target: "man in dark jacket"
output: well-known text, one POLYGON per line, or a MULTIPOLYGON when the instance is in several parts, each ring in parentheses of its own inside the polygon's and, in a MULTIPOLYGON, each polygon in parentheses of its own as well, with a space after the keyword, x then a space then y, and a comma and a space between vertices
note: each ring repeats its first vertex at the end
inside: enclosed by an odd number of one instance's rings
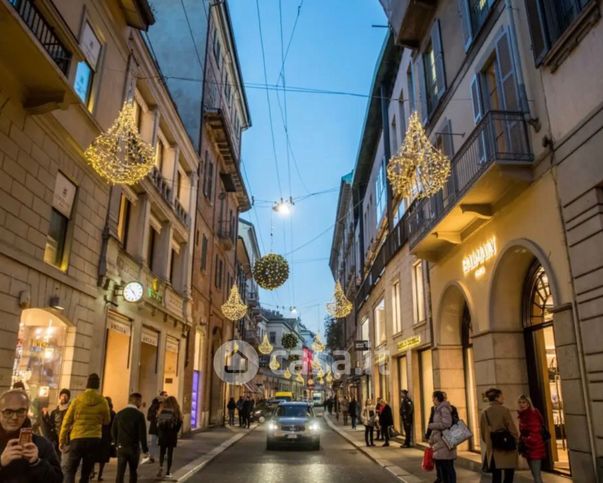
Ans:
POLYGON ((150 444, 150 461, 151 463, 155 462, 155 457, 159 457, 158 435, 157 424, 157 416, 161 402, 167 397, 167 391, 161 391, 158 397, 154 398, 147 412, 147 419, 150 423, 149 428, 149 433, 151 441, 150 444))
POLYGON ((403 389, 401 392, 400 415, 402 424, 404 429, 405 437, 405 443, 400 447, 405 447, 407 448, 411 446, 411 439, 413 422, 414 412, 414 405, 406 389, 403 389))
POLYGON ((62 454, 59 450, 59 436, 63 420, 69 406, 71 392, 65 388, 60 390, 58 405, 53 411, 45 416, 45 426, 47 429, 47 437, 52 443, 60 459, 62 454))
POLYGON ((244 426, 244 402, 245 402, 242 396, 240 396, 236 404, 237 409, 238 413, 239 422, 239 426, 242 427, 244 426))
POLYGON ((28 395, 23 390, 9 390, 0 396, 0 481, 4 483, 59 483, 63 482, 63 476, 58 458, 51 443, 43 437, 31 433, 31 442, 24 444, 20 444, 20 430, 30 426, 27 414, 30 403, 28 395))
POLYGON ((132 393, 129 397, 129 403, 127 407, 117 413, 114 420, 111 431, 113 441, 115 442, 117 450, 117 470, 116 483, 123 483, 126 467, 129 466, 130 483, 137 483, 137 470, 139 462, 141 447, 144 454, 147 454, 149 450, 147 443, 146 424, 144 416, 140 409, 142 402, 142 397, 140 393, 132 393))
POLYGON ((355 398, 352 396, 348 409, 348 413, 351 419, 351 425, 352 429, 356 429, 356 422, 358 414, 358 404, 355 398))
POLYGON ((250 399, 249 395, 247 395, 246 398, 243 403, 243 426, 247 428, 251 427, 250 426, 251 413, 252 407, 252 403, 250 399))
POLYGON ((391 408, 387 402, 383 399, 381 399, 382 408, 379 417, 379 424, 381 428, 381 433, 385 440, 385 442, 382 446, 389 447, 389 442, 390 428, 393 424, 393 416, 391 408))

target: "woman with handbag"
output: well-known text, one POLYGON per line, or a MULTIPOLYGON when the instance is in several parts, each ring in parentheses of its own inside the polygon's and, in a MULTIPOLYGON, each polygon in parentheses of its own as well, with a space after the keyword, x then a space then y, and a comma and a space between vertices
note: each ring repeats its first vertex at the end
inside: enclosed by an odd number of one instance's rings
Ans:
POLYGON ((519 433, 520 431, 519 446, 519 453, 527 459, 535 483, 542 483, 541 468, 542 460, 546 459, 546 445, 545 440, 550 439, 550 435, 544 424, 544 420, 541 414, 533 405, 529 397, 523 394, 518 399, 519 433))
POLYGON ((375 407, 370 399, 367 399, 361 415, 362 422, 365 427, 365 440, 366 446, 375 446, 374 441, 374 432, 375 422, 377 418, 376 408, 375 407))
POLYGON ((381 432, 381 428, 379 422, 379 417, 383 408, 383 406, 381 402, 382 401, 378 399, 375 408, 376 413, 375 428, 376 432, 376 436, 375 440, 383 440, 383 437, 381 432))
POLYGON ((433 451, 433 457, 435 464, 438 480, 444 483, 456 483, 456 472, 454 466, 454 461, 457 457, 456 448, 449 449, 443 438, 443 432, 452 426, 452 408, 450 404, 446 399, 445 393, 441 391, 433 391, 433 399, 434 409, 432 422, 429 423, 428 428, 431 431, 429 439, 429 443, 433 451))
POLYGON ((491 405, 481 413, 480 428, 481 438, 486 447, 486 452, 483 466, 484 470, 493 474, 492 483, 512 483, 514 478, 514 472, 517 466, 517 441, 519 435, 510 410, 504 406, 504 396, 501 390, 492 387, 485 393, 491 405))

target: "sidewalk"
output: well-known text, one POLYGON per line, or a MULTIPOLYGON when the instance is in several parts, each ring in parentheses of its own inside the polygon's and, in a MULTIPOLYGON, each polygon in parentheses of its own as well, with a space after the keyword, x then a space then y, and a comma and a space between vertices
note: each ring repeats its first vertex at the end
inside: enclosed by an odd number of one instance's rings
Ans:
MULTIPOLYGON (((194 433, 178 440, 178 445, 174 452, 174 458, 172 472, 174 476, 171 481, 185 481, 203 468, 207 463, 255 429, 258 425, 252 424, 250 430, 237 427, 221 426, 194 433)), ((154 463, 149 463, 139 466, 138 473, 138 482, 162 481, 155 476, 159 467, 158 460, 154 463)), ((102 479, 107 482, 115 481, 117 460, 112 458, 110 462, 106 465, 102 479)), ((129 474, 126 470, 126 482, 129 474)), ((164 462, 164 473, 166 468, 164 462)))
MULTIPOLYGON (((412 448, 399 448, 402 440, 398 438, 392 439, 389 447, 381 447, 383 441, 375 441, 375 447, 366 447, 364 440, 364 426, 358 425, 356 430, 352 430, 350 425, 344 426, 341 418, 338 422, 333 414, 324 413, 324 419, 329 426, 377 463, 392 473, 401 481, 405 483, 432 483, 435 478, 435 472, 426 472, 421 469, 423 453, 422 449, 412 448)), ((479 456, 472 453, 459 451, 455 466, 457 474, 457 480, 466 483, 486 483, 491 481, 491 475, 482 475, 480 471, 476 471, 476 465, 479 465, 479 456)), ((548 483, 568 483, 572 480, 560 476, 543 473, 543 482, 548 483)), ((517 483, 532 482, 533 480, 529 471, 516 471, 514 481, 517 483)))

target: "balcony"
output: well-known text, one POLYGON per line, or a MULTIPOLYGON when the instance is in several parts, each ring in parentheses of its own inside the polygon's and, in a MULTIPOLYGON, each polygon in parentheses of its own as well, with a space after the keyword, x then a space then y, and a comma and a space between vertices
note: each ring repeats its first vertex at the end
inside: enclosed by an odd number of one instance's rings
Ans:
POLYGON ((225 250, 229 251, 233 249, 235 241, 235 234, 233 228, 232 223, 228 221, 220 221, 218 225, 217 235, 220 243, 225 250))
POLYGON ((421 39, 425 36, 429 27, 437 5, 437 0, 381 0, 381 1, 390 24, 394 32, 396 44, 413 49, 418 47, 421 39))
POLYGON ((436 259, 453 246, 461 243, 472 232, 476 230, 531 182, 533 157, 528 140, 527 126, 522 113, 516 112, 489 111, 479 123, 452 159, 452 172, 446 186, 436 195, 413 204, 404 219, 412 253, 427 259, 436 259))
POLYGON ((0 0, 0 29, 2 33, 0 41, 0 75, 13 77, 14 82, 23 92, 24 107, 31 113, 42 113, 58 108, 66 108, 68 104, 79 102, 68 81, 72 52, 78 49, 77 44, 59 15, 52 6, 42 2, 35 3, 31 0, 0 0))
POLYGON ((185 226, 189 226, 190 222, 190 219, 188 214, 186 210, 177 198, 175 198, 173 204, 173 208, 175 213, 178 218, 185 226))
POLYGON ((149 175, 149 178, 167 205, 171 207, 171 208, 183 225, 188 227, 190 224, 190 216, 186 210, 174 195, 171 185, 163 176, 157 167, 155 166, 149 175))

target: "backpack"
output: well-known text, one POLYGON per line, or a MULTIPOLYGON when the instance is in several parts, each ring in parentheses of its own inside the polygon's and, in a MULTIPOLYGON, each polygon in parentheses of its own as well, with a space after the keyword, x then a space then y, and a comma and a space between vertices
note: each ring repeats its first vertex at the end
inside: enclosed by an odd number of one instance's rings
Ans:
POLYGON ((157 425, 158 429, 165 431, 175 430, 177 426, 178 422, 173 412, 169 411, 161 411, 157 416, 157 425))

